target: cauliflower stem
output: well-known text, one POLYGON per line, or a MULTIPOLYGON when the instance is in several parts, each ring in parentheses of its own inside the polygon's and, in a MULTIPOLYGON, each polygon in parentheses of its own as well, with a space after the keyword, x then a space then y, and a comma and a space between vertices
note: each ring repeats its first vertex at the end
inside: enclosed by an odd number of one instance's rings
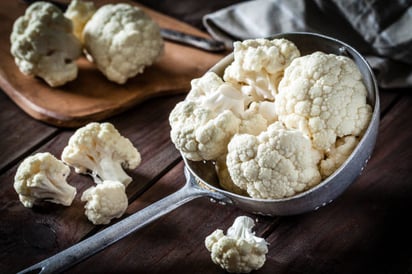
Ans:
POLYGON ((96 183, 100 183, 107 180, 112 180, 121 182, 126 186, 132 181, 131 177, 127 175, 123 168, 131 169, 135 168, 140 164, 141 160, 140 154, 130 141, 130 140, 122 136, 112 124, 108 123, 102 123, 92 122, 79 129, 70 137, 68 145, 64 149, 62 153, 62 160, 66 163, 74 168, 77 173, 89 174, 93 177, 96 183))
POLYGON ((91 155, 89 154, 88 156, 78 160, 77 164, 83 166, 80 168, 76 168, 75 171, 79 173, 83 173, 91 175, 96 183, 100 183, 104 181, 104 180, 115 179, 121 182, 126 182, 127 184, 133 180, 124 170, 121 162, 114 161, 110 156, 103 156, 91 155))

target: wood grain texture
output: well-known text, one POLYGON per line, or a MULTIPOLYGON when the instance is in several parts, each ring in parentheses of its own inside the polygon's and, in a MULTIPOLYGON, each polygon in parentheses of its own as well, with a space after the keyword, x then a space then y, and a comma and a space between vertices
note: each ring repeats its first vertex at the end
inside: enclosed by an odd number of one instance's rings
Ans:
MULTIPOLYGON (((68 179, 69 184, 75 186, 77 190, 76 198, 70 207, 66 207, 49 203, 30 209, 23 207, 19 201, 16 193, 13 188, 13 180, 17 167, 17 165, 0 175, 0 198, 1 220, 5 221, 0 223, 0 273, 13 273, 50 256, 57 252, 62 250, 79 241, 88 235, 96 232, 100 227, 93 226, 84 215, 84 203, 80 201, 81 194, 88 188, 94 185, 92 179, 88 176, 76 174, 73 169, 68 179)), ((127 189, 127 194, 131 202, 158 180, 165 173, 180 159, 180 155, 171 142, 169 137, 168 114, 174 106, 184 96, 168 96, 154 100, 149 100, 144 104, 129 110, 122 116, 114 117, 108 121, 114 124, 121 134, 129 139, 139 149, 142 159, 141 165, 137 169, 126 172, 134 179, 127 189)), ((63 149, 67 144, 69 138, 73 134, 73 130, 65 130, 43 145, 36 151, 41 152, 47 151, 59 158, 63 149)))
MULTIPOLYGON (((71 269, 70 272, 81 273, 87 272, 89 264, 98 266, 93 270, 99 273, 151 273, 225 273, 212 262, 209 254, 204 245, 204 238, 218 228, 226 230, 238 215, 248 215, 235 207, 211 203, 208 198, 199 198, 188 203, 124 239, 95 256, 71 269), (111 264, 112 260, 119 262, 115 265, 111 264)), ((127 208, 129 213, 133 213, 149 205, 179 189, 184 184, 183 163, 181 162, 127 208)), ((249 215, 259 221, 256 234, 261 235, 271 224, 273 218, 268 219, 264 217, 249 215)))
MULTIPOLYGON (((14 20, 23 14, 27 6, 19 1, 0 1, 0 17, 2 21, 0 28, 0 39, 4 42, 0 43, 0 53, 2 57, 0 64, 0 86, 22 109, 34 118, 50 124, 65 127, 74 127, 82 125, 88 122, 101 120, 123 111, 149 98, 167 94, 184 93, 190 89, 190 81, 200 76, 223 56, 222 54, 215 54, 173 43, 166 42, 164 55, 153 65, 147 68, 144 73, 136 76, 123 85, 111 82, 91 63, 83 57, 78 60, 79 71, 77 79, 61 87, 52 88, 40 79, 23 75, 15 64, 10 52, 10 35, 14 20)), ((152 18, 162 26, 202 36, 207 36, 193 27, 151 10, 143 7, 152 18)), ((116 1, 95 1, 98 6, 116 1)), ((122 1, 133 5, 137 5, 134 1, 122 1)))
POLYGON ((49 126, 41 122, 34 120, 23 112, 2 92, 0 92, 0 119, 1 123, 0 128, 0 171, 2 171, 6 168, 11 165, 23 155, 31 152, 29 151, 43 143, 46 140, 50 138, 58 131, 55 127, 49 126))
MULTIPOLYGON (((250 214, 257 222, 255 228, 256 234, 265 238, 270 244, 265 265, 256 274, 287 273, 341 274, 352 273, 412 273, 412 226, 409 221, 412 204, 412 122, 412 102, 411 89, 399 90, 380 90, 382 111, 378 139, 374 153, 363 173, 338 199, 314 212, 288 217, 264 217, 250 214)), ((6 164, 0 173, 0 273, 14 273, 59 251, 104 228, 104 226, 94 226, 86 219, 80 196, 85 189, 93 184, 90 178, 72 173, 68 181, 77 187, 78 194, 72 206, 68 208, 52 204, 32 209, 25 209, 18 200, 12 184, 17 165, 30 151, 49 151, 56 155, 60 154, 73 130, 56 128, 34 120, 25 114, 8 99, 5 94, 0 94, 0 153, 6 164)), ((206 198, 199 198, 188 203, 67 271, 65 273, 227 273, 212 262, 203 242, 206 235, 218 228, 226 230, 237 216, 249 214, 234 207, 212 203, 206 198)), ((134 178, 127 190, 130 204, 124 218, 181 188, 184 182, 183 166, 178 153, 170 141, 167 117, 174 105, 185 96, 181 94, 150 99, 106 120, 111 122, 138 147, 142 155, 142 164, 135 170, 127 172, 134 178)), ((154 6, 171 2, 176 13, 182 11, 181 6, 190 0, 175 1, 157 1, 154 6)), ((203 11, 204 3, 191 1, 191 5, 199 5, 199 13, 203 11)), ((12 16, 0 9, 1 19, 12 16)))

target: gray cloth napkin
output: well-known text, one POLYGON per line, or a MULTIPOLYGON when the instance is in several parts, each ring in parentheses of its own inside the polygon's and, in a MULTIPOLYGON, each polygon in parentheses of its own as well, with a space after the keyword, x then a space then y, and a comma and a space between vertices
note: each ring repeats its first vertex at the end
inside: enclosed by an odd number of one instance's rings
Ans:
POLYGON ((396 0, 392 1, 382 0, 371 1, 367 0, 333 0, 329 1, 319 0, 252 0, 233 5, 204 16, 203 23, 208 32, 216 39, 225 43, 227 47, 231 48, 234 41, 270 36, 282 32, 305 31, 319 33, 333 37, 343 41, 357 49, 367 60, 375 72, 378 83, 382 88, 405 88, 412 87, 412 0, 396 0))

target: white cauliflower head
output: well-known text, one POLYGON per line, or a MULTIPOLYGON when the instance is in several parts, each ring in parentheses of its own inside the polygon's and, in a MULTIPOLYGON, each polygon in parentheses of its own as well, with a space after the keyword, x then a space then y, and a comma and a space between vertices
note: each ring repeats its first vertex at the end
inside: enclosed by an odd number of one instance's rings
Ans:
POLYGON ((210 109, 201 107, 195 102, 185 100, 177 104, 170 114, 169 119, 171 127, 171 140, 186 158, 194 161, 207 160, 211 160, 216 158, 221 155, 226 153, 227 149, 227 145, 233 135, 238 131, 240 120, 232 112, 228 110, 218 113, 210 109))
POLYGON ((11 41, 11 52, 18 67, 23 74, 28 75, 37 76, 45 80, 47 84, 53 87, 60 86, 76 78, 78 71, 76 60, 81 54, 81 44, 73 34, 71 21, 65 17, 59 8, 52 4, 45 2, 36 2, 28 7, 25 14, 17 19, 14 23, 10 39, 11 41))
POLYGON ((87 217, 92 223, 96 225, 103 224, 109 224, 113 218, 119 218, 123 215, 126 210, 128 206, 128 200, 127 196, 125 192, 125 186, 121 182, 115 181, 104 181, 104 182, 95 186, 90 188, 83 192, 81 199, 83 202, 87 202, 85 205, 85 213, 87 217))
POLYGON ((127 79, 135 76, 144 71, 145 67, 152 65, 158 58, 163 51, 164 44, 158 24, 154 21, 140 8, 123 3, 117 4, 108 4, 103 6, 98 9, 87 23, 83 31, 83 38, 85 47, 89 55, 95 63, 100 71, 110 80, 120 84, 126 83, 127 79))
POLYGON ((134 169, 141 163, 141 157, 139 151, 133 145, 130 140, 125 137, 121 136, 117 129, 110 123, 102 123, 92 122, 83 127, 78 129, 70 138, 68 144, 64 149, 61 157, 64 162, 73 167, 77 173, 82 173, 91 175, 97 184, 107 180, 121 181, 126 186, 132 181, 131 177, 127 175, 123 168, 128 169, 134 169))
POLYGON ((300 56, 300 52, 293 43, 285 39, 275 39, 271 40, 265 39, 252 39, 241 42, 234 42, 234 61, 225 70, 223 78, 226 81, 238 85, 245 94, 247 94, 257 101, 266 100, 273 100, 277 92, 277 87, 280 80, 283 75, 284 70, 291 62, 295 58, 300 56))
POLYGON ((229 172, 234 183, 242 189, 246 190, 249 195, 254 198, 273 199, 282 198, 292 196, 309 188, 319 183, 321 178, 317 165, 322 155, 316 150, 312 148, 311 141, 299 131, 286 129, 280 122, 276 122, 268 127, 267 131, 262 132, 257 136, 246 134, 235 135, 228 145, 227 164, 229 172))
POLYGON ((51 154, 47 152, 43 153, 40 153, 27 157, 18 167, 14 180, 14 189, 18 194, 20 200, 25 207, 31 207, 38 202, 45 201, 60 204, 67 206, 71 205, 76 193, 76 188, 68 184, 66 180, 70 172, 70 168, 51 154))
POLYGON ((236 88, 232 85, 223 81, 215 72, 207 72, 201 77, 191 81, 191 89, 186 98, 187 101, 192 101, 198 103, 202 107, 213 110, 217 113, 221 113, 225 110, 229 110, 234 113, 238 117, 240 117, 247 107, 250 101, 248 97, 244 95, 236 88))
POLYGON ((231 84, 223 82, 221 78, 212 72, 208 72, 200 78, 192 80, 192 88, 185 100, 177 104, 170 114, 169 119, 171 127, 171 138, 177 149, 181 151, 186 158, 196 161, 205 160, 213 160, 225 154, 227 150, 227 145, 232 136, 239 132, 258 134, 267 127, 268 123, 267 117, 270 111, 265 110, 264 104, 253 103, 249 109, 250 99, 231 84))
POLYGON ((372 110, 366 101, 367 91, 362 81, 362 75, 354 62, 348 57, 317 52, 294 59, 287 69, 279 85, 279 92, 276 97, 275 104, 279 119, 289 128, 299 129, 312 139, 314 147, 322 151, 327 151, 336 141, 337 137, 342 137, 347 135, 360 136, 366 128, 371 118, 372 110))
POLYGON ((232 136, 237 132, 240 124, 240 120, 236 114, 244 110, 244 97, 240 92, 229 85, 223 83, 222 79, 212 72, 209 72, 200 78, 192 80, 191 85, 192 87, 185 101, 178 103, 169 115, 169 122, 171 126, 171 140, 187 159, 196 161, 205 160, 212 160, 225 153, 227 144, 232 136))
POLYGON ((79 41, 83 42, 83 30, 86 24, 94 14, 96 10, 94 3, 90 1, 72 0, 64 14, 64 16, 72 21, 73 27, 73 34, 77 37, 79 41))
POLYGON ((226 236, 220 228, 216 230, 205 239, 205 246, 211 253, 212 261, 230 273, 248 273, 254 270, 261 268, 264 264, 266 260, 266 255, 268 251, 267 242, 262 238, 255 236, 251 229, 254 227, 254 220, 246 216, 241 216, 236 218, 232 226, 227 230, 227 234, 226 236))

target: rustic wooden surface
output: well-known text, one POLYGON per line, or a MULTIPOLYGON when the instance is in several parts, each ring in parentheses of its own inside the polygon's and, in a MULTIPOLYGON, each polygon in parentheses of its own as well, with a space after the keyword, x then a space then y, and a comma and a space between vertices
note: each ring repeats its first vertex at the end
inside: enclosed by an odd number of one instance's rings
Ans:
MULTIPOLYGON (((410 221, 410 210, 412 206, 412 103, 412 89, 399 90, 380 90, 382 107, 381 123, 375 151, 363 174, 334 202, 316 211, 296 216, 282 217, 253 216, 233 207, 211 203, 206 197, 190 202, 71 269, 66 273, 225 273, 219 267, 213 264, 204 245, 204 238, 217 228, 226 229, 238 215, 252 216, 257 222, 255 229, 257 235, 264 237, 270 244, 266 264, 258 273, 412 273, 412 225, 410 221)), ((25 157, 38 151, 49 151, 58 157, 73 131, 54 127, 35 120, 23 112, 4 93, 0 92, 0 236, 0 273, 14 273, 52 255, 101 230, 105 226, 93 226, 83 214, 83 205, 78 194, 72 206, 66 207, 56 205, 26 209, 20 203, 12 186, 17 166, 25 157)), ((177 102, 183 99, 183 95, 171 95, 148 100, 109 120, 140 149, 143 161, 137 169, 130 173, 134 181, 127 189, 130 204, 125 217, 179 189, 184 183, 183 164, 169 137, 168 114, 177 102)), ((92 184, 90 178, 72 173, 68 179, 81 193, 92 184)))
MULTIPOLYGON (((77 62, 79 69, 76 79, 60 87, 52 88, 39 78, 23 75, 18 69, 10 52, 10 35, 13 23, 18 17, 23 15, 27 5, 18 1, 0 1, 0 17, 2 21, 0 28, 0 38, 3 42, 0 46, 0 51, 2 58, 0 65, 0 87, 24 110, 34 118, 57 126, 72 127, 80 126, 92 121, 105 119, 123 111, 149 98, 169 94, 181 93, 190 88, 190 80, 201 76, 206 70, 223 57, 225 53, 214 54, 188 47, 175 43, 165 42, 164 54, 151 66, 146 68, 144 73, 130 79, 125 84, 121 85, 111 82, 91 63, 83 55, 77 62)), ((164 15, 140 5, 161 27, 174 29, 201 36, 206 36, 203 32, 189 25, 170 17, 164 15)), ((107 3, 114 3, 109 0, 95 1, 97 7, 107 3)), ((121 1, 138 6, 136 2, 125 0, 121 1)))

